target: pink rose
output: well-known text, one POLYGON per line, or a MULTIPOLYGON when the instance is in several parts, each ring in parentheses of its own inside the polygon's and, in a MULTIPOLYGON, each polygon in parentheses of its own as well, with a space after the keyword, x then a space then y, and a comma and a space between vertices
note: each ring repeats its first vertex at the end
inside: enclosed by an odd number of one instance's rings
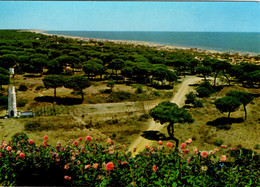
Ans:
POLYGON ((169 142, 166 144, 168 148, 172 149, 174 145, 172 144, 174 143, 169 142))
POLYGON ((190 139, 185 142, 188 144, 190 144, 192 141, 192 139, 190 139))
POLYGON ((187 145, 186 143, 182 143, 181 145, 181 149, 185 149, 187 145))
POLYGON ((205 158, 209 155, 208 154, 206 151, 202 151, 201 154, 202 157, 205 158))
POLYGON ((97 169, 99 164, 98 163, 94 163, 96 164, 93 164, 93 168, 96 169, 97 169))
POLYGON ((34 140, 30 140, 27 142, 31 145, 34 144, 34 140))
POLYGON ((115 143, 113 142, 110 138, 106 141, 112 145, 115 143))
POLYGON ((226 156, 224 155, 223 154, 220 158, 221 163, 222 162, 225 162, 226 160, 226 156))
POLYGON ((74 141, 73 143, 76 147, 78 145, 78 141, 74 141))
POLYGON ((20 153, 19 157, 23 159, 24 157, 25 159, 25 154, 24 153, 20 153))
POLYGON ((152 169, 154 172, 155 173, 156 173, 158 169, 156 165, 155 164, 152 168, 152 169))
POLYGON ((92 138, 91 136, 87 136, 86 139, 87 142, 89 142, 93 139, 92 138))
POLYGON ((107 166, 105 166, 107 171, 110 171, 114 169, 114 164, 111 162, 110 162, 105 165, 107 166))
POLYGON ((71 180, 71 177, 67 176, 64 176, 64 179, 67 180, 71 180))
POLYGON ((184 154, 188 154, 189 153, 189 149, 185 149, 184 152, 184 154))

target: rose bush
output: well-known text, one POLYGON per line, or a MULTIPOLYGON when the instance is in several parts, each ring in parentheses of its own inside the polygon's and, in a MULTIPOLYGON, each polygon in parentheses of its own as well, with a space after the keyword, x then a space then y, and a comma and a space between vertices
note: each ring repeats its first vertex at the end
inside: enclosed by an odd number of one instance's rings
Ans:
MULTIPOLYGON (((173 150, 169 144, 164 146, 160 142, 158 148, 152 147, 146 148, 134 157, 128 152, 117 152, 115 147, 119 147, 111 139, 107 142, 107 146, 102 146, 89 138, 84 141, 80 141, 75 144, 76 140, 67 145, 62 145, 59 143, 55 146, 51 146, 46 143, 38 146, 27 139, 29 139, 25 133, 19 133, 12 137, 10 142, 1 141, 0 150, 0 185, 18 185, 22 186, 27 185, 55 185, 66 186, 70 185, 99 186, 190 186, 244 186, 248 185, 257 186, 259 183, 259 155, 250 150, 238 148, 233 148, 229 149, 226 147, 220 149, 222 156, 216 156, 216 151, 198 151, 196 147, 192 148, 190 144, 180 147, 178 151, 173 150), (187 151, 190 149, 194 151, 187 151)), ((42 140, 47 141, 46 135, 42 140)))

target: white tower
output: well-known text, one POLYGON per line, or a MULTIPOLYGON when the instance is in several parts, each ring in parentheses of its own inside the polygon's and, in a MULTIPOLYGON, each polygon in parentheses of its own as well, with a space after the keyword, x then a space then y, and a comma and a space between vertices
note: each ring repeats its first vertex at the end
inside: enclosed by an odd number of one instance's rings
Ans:
MULTIPOLYGON (((17 112, 16 99, 15 86, 11 84, 10 84, 8 88, 8 116, 11 117, 17 117, 17 112)), ((9 70, 10 76, 14 77, 14 68, 9 68, 9 70)))

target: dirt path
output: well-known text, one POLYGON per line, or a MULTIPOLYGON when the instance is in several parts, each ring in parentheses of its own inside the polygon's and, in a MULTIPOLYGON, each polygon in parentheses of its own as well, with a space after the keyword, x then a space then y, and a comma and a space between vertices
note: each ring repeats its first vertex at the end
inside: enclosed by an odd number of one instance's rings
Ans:
MULTIPOLYGON (((185 100, 185 96, 188 92, 192 91, 193 88, 188 85, 193 84, 194 84, 200 81, 201 79, 202 78, 191 76, 187 76, 187 77, 183 79, 183 81, 180 86, 177 93, 174 96, 171 101, 171 102, 175 103, 179 106, 181 106, 183 105, 185 100)), ((140 151, 142 151, 145 147, 146 145, 151 146, 154 142, 154 141, 143 138, 145 137, 140 136, 129 146, 128 150, 132 152, 134 147, 136 150, 137 151, 132 154, 135 155, 140 151)), ((150 119, 148 123, 150 123, 148 128, 147 131, 160 131, 163 129, 164 125, 159 125, 161 124, 157 123, 152 119, 150 119)))

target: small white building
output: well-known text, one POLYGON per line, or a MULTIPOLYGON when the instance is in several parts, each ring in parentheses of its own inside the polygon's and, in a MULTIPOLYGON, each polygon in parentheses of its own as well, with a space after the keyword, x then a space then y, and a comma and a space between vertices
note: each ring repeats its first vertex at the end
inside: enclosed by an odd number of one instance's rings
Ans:
POLYGON ((11 85, 9 85, 8 90, 8 116, 11 117, 17 117, 17 112, 16 99, 15 86, 11 85))
MULTIPOLYGON (((16 99, 15 86, 11 84, 10 84, 8 88, 8 116, 11 117, 17 117, 17 108, 16 99)), ((14 77, 14 68, 9 68, 9 70, 10 76, 14 77)))

